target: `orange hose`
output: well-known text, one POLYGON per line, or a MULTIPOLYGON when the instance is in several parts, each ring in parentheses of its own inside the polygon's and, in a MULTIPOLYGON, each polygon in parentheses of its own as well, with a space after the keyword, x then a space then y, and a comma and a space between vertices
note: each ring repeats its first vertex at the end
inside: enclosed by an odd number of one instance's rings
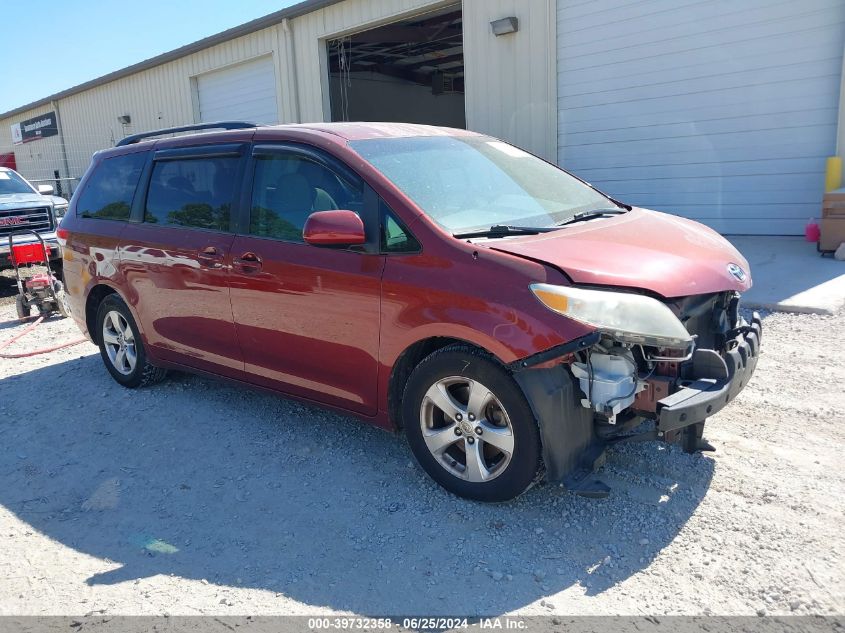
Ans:
MULTIPOLYGON (((83 337, 59 345, 23 353, 12 354, 4 353, 0 353, 0 358, 11 359, 16 359, 34 356, 77 345, 88 340, 83 337)), ((7 348, 15 342, 34 330, 45 318, 41 315, 30 325, 20 333, 8 340, 0 344, 0 350, 7 348)), ((20 320, 25 321, 26 319, 20 320)))

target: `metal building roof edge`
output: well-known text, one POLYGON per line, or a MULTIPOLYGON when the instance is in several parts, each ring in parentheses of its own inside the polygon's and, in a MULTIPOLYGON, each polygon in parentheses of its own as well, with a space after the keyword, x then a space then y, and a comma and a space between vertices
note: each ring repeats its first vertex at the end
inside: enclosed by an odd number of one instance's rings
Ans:
POLYGON ((302 2, 194 42, 69 88, 59 92, 0 114, 0 119, 5 119, 67 97, 155 67, 245 35, 276 25, 285 19, 295 18, 341 2, 343 0, 303 0, 302 2))

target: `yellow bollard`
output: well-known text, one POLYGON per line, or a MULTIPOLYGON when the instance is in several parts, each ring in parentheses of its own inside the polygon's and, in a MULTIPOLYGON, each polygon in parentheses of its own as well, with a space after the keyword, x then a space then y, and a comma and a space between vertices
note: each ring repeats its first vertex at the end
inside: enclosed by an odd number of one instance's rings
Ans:
POLYGON ((829 192, 838 189, 842 187, 842 157, 828 157, 826 163, 825 186, 825 192, 829 192))

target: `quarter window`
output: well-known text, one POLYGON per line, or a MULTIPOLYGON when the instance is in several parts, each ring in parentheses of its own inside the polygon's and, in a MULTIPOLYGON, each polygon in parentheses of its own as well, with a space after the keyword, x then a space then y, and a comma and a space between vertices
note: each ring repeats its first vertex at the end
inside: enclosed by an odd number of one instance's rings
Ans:
POLYGON ((350 183, 325 166, 306 157, 294 154, 280 154, 256 157, 250 221, 250 234, 261 237, 266 237, 303 242, 302 230, 309 215, 316 211, 339 209, 350 210, 360 214, 364 203, 361 183, 350 183))
POLYGON ((125 220, 129 218, 136 188, 147 157, 146 151, 103 159, 95 169, 81 194, 76 206, 77 215, 84 217, 118 220, 125 220))
POLYGON ((421 250, 421 246, 414 236, 410 233, 403 223, 398 219, 384 201, 380 201, 381 221, 381 248, 383 252, 390 253, 402 253, 417 252, 421 250))
POLYGON ((159 161, 154 166, 145 208, 144 221, 166 226, 181 226, 222 231, 230 231, 230 220, 239 158, 235 157, 159 161))

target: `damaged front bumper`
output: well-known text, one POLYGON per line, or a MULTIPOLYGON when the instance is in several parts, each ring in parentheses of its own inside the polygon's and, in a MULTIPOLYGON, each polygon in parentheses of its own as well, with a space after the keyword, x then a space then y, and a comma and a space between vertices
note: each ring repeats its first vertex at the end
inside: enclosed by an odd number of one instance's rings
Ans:
POLYGON ((748 383, 755 370, 759 356, 762 336, 762 321, 759 314, 754 312, 751 324, 743 322, 737 329, 736 335, 729 343, 729 349, 723 357, 710 350, 697 350, 692 359, 691 380, 685 381, 680 389, 657 402, 656 413, 657 430, 664 433, 704 421, 708 417, 716 413, 733 400, 748 383))
POLYGON ((699 432, 705 420, 731 402, 748 383, 756 368, 762 336, 762 320, 755 311, 750 324, 742 319, 731 334, 724 355, 705 349, 696 350, 683 377, 670 380, 678 389, 656 402, 648 412, 632 407, 626 427, 630 428, 647 418, 655 420, 655 429, 646 433, 627 435, 623 432, 611 437, 598 435, 593 411, 581 406, 581 391, 579 384, 565 364, 548 365, 550 361, 587 348, 596 343, 599 337, 594 333, 515 363, 510 367, 514 378, 522 389, 540 425, 546 480, 560 481, 573 492, 589 496, 605 496, 610 489, 601 482, 592 480, 589 475, 603 464, 605 448, 620 441, 639 441, 651 439, 668 439, 684 429, 697 424, 699 432))

